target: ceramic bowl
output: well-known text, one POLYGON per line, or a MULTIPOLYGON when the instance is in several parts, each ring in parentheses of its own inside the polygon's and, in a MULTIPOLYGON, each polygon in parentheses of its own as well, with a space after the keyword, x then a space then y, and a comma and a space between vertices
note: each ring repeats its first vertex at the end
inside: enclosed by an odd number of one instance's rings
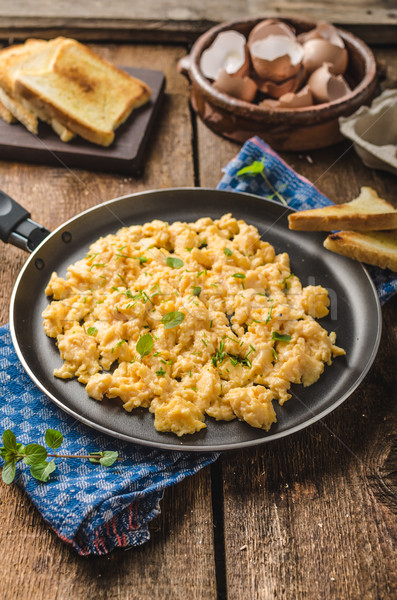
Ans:
MULTIPOLYGON (((361 105, 370 103, 376 92, 378 80, 375 58, 369 47, 361 40, 349 32, 338 28, 338 32, 344 41, 349 55, 349 62, 345 76, 352 90, 349 94, 338 100, 309 107, 280 110, 261 106, 234 98, 215 89, 209 80, 204 77, 200 69, 200 58, 203 52, 214 40, 220 32, 231 29, 239 31, 247 37, 252 28, 266 17, 228 22, 215 26, 200 36, 194 44, 189 55, 183 58, 179 64, 180 71, 187 76, 191 84, 191 104, 204 123, 215 132, 240 143, 255 135, 260 136, 276 150, 304 151, 329 146, 343 139, 339 131, 338 117, 352 115, 361 105)), ((317 25, 315 21, 293 18, 278 18, 295 28, 297 35, 312 29, 317 25)))

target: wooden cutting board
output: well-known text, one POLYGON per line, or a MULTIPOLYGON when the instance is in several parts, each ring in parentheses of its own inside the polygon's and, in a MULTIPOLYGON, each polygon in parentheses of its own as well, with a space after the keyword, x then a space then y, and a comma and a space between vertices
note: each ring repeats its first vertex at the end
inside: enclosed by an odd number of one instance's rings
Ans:
POLYGON ((140 68, 122 67, 129 74, 140 79, 149 85, 152 91, 151 99, 147 104, 132 112, 126 122, 117 129, 115 139, 111 146, 107 147, 98 146, 78 137, 67 143, 62 142, 49 125, 40 121, 38 137, 31 133, 20 123, 9 124, 0 119, 0 159, 21 162, 35 163, 70 168, 80 168, 90 170, 128 174, 137 173, 142 169, 145 149, 164 93, 165 77, 161 71, 140 68))

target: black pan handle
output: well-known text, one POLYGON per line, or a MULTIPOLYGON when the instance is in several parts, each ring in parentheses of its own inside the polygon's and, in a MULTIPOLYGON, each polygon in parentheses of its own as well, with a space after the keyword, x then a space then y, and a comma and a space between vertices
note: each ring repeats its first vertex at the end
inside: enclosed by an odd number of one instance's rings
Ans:
POLYGON ((50 231, 30 219, 30 213, 16 202, 4 192, 0 190, 0 239, 4 242, 9 243, 29 252, 33 252, 42 241, 48 236, 50 231))

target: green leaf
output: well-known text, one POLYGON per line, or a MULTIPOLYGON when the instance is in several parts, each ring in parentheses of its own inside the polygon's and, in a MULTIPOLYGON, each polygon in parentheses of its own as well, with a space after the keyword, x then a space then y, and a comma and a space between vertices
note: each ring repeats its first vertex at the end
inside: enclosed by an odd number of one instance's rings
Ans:
POLYGON ((118 452, 116 451, 103 451, 102 453, 102 457, 99 461, 101 465, 108 467, 112 466, 116 461, 118 457, 118 452))
POLYGON ((96 327, 89 327, 87 330, 87 334, 91 336, 95 336, 96 335, 98 331, 96 327))
POLYGON ((16 471, 16 461, 10 461, 5 463, 2 470, 2 479, 4 483, 8 485, 11 484, 15 477, 16 471))
POLYGON ((287 342, 291 341, 291 336, 287 334, 279 334, 278 332, 274 331, 272 333, 272 340, 287 342))
POLYGON ((145 356, 149 354, 153 347, 153 339, 151 335, 150 334, 146 334, 142 336, 141 336, 138 341, 136 345, 136 349, 139 354, 140 354, 141 358, 141 359, 145 356))
POLYGON ((6 459, 6 455, 7 451, 5 447, 3 446, 4 447, 0 447, 0 456, 4 459, 6 459))
POLYGON ((100 464, 104 466, 109 467, 113 465, 116 461, 118 457, 118 451, 99 451, 97 452, 91 452, 89 456, 90 456, 89 461, 93 464, 100 464))
POLYGON ((232 275, 232 277, 241 279, 245 279, 246 277, 246 275, 242 273, 236 273, 232 275))
POLYGON ((224 251, 225 256, 231 256, 233 253, 229 248, 225 247, 223 251, 224 251))
POLYGON ((54 461, 48 462, 50 463, 44 462, 32 465, 30 469, 31 474, 34 478, 43 482, 47 482, 51 473, 56 469, 56 465, 55 465, 54 461))
POLYGON ((8 429, 4 431, 3 436, 3 444, 6 450, 12 450, 17 451, 17 446, 16 437, 14 433, 10 430, 8 429))
POLYGON ((184 266, 184 262, 179 258, 171 256, 168 256, 166 260, 167 265, 172 268, 178 269, 184 266))
POLYGON ((185 314, 179 311, 167 313, 163 316, 162 321, 165 329, 170 329, 180 325, 183 321, 185 317, 185 314))
POLYGON ((36 443, 33 443, 26 445, 25 450, 26 457, 23 460, 25 464, 30 465, 36 465, 44 462, 47 457, 47 451, 44 447, 36 443))
POLYGON ((52 429, 47 429, 46 433, 45 434, 45 440, 48 446, 54 450, 58 449, 61 445, 63 441, 63 436, 59 431, 52 429))
POLYGON ((248 175, 253 175, 260 174, 263 172, 264 166, 264 161, 262 160, 261 162, 257 161, 255 161, 250 165, 244 167, 237 172, 237 176, 240 176, 245 174, 248 175))
POLYGON ((200 297, 200 294, 202 290, 203 289, 199 286, 197 286, 193 288, 193 295, 198 297, 199 295, 200 297))

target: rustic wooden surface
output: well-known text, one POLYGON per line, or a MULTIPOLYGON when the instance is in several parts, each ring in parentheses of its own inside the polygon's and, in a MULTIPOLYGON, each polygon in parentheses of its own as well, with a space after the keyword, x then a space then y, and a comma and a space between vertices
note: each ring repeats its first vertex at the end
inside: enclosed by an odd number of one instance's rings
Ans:
POLYGON ((336 3, 332 0, 266 0, 251 0, 247 2, 231 2, 227 0, 195 0, 182 4, 177 0, 136 0, 132 2, 125 0, 86 0, 82 2, 43 0, 0 0, 0 37, 18 39, 27 35, 50 37, 61 34, 69 35, 87 40, 128 41, 171 41, 192 41, 202 32, 210 26, 223 21, 268 15, 286 15, 326 20, 348 28, 372 44, 395 43, 397 32, 397 6, 393 0, 348 0, 336 3))
MULTIPOLYGON (((396 536, 396 472, 395 421, 397 333, 397 297, 383 308, 384 329, 380 349, 374 365, 359 389, 331 415, 299 434, 259 448, 224 454, 217 463, 167 491, 161 505, 163 514, 151 524, 151 540, 141 548, 115 552, 104 558, 80 558, 59 540, 17 487, 0 485, 0 598, 11 600, 28 597, 32 600, 146 600, 160 598, 202 600, 339 599, 389 600, 397 597, 396 562, 393 547, 396 536)), ((116 196, 144 189, 190 185, 215 186, 221 175, 221 168, 238 152, 238 146, 211 133, 190 113, 186 80, 176 74, 176 64, 187 48, 180 46, 97 46, 96 50, 117 63, 161 69, 167 74, 167 96, 152 138, 143 177, 137 178, 0 162, 0 187, 27 207, 35 219, 51 229, 82 210, 116 196)), ((320 190, 337 202, 355 197, 361 185, 373 185, 383 197, 397 204, 395 193, 396 179, 392 175, 365 169, 347 142, 330 149, 282 156, 298 171, 316 183, 320 190)), ((8 321, 8 304, 13 284, 26 257, 22 251, 2 244, 0 248, 0 324, 8 321)), ((397 76, 397 51, 384 49, 376 53, 390 64, 389 83, 397 76)))

